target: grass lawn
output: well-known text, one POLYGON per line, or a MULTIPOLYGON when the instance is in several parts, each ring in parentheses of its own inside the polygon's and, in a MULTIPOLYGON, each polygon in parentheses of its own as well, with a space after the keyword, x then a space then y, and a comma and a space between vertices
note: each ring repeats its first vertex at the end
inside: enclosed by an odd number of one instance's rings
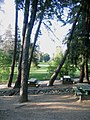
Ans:
MULTIPOLYGON (((51 76, 49 72, 48 73, 48 68, 49 64, 47 63, 41 62, 43 63, 39 63, 38 67, 39 66, 38 68, 32 66, 31 69, 29 79, 32 78, 36 78, 38 80, 49 80, 51 76)), ((0 71, 0 82, 8 82, 10 71, 10 67, 9 69, 3 68, 1 68, 0 71)), ((15 82, 17 77, 17 71, 18 73, 17 68, 16 66, 15 68, 15 72, 13 82, 15 82)), ((80 75, 80 71, 78 69, 75 73, 75 77, 79 76, 80 75)))
POLYGON ((48 65, 49 67, 48 63, 41 63, 37 66, 39 66, 39 68, 34 68, 36 67, 33 68, 32 66, 30 74, 30 78, 37 78, 39 80, 48 80, 50 77, 50 75, 48 71, 48 65))
MULTIPOLYGON (((50 75, 48 71, 48 65, 49 67, 48 63, 41 63, 37 66, 40 66, 38 68, 34 67, 31 67, 30 78, 37 78, 39 80, 48 80, 50 77, 50 75)), ((0 82, 8 82, 10 71, 10 70, 7 71, 2 68, 1 70, 0 68, 0 82)), ((15 67, 15 71, 14 78, 13 82, 15 82, 17 77, 17 67, 15 67)))

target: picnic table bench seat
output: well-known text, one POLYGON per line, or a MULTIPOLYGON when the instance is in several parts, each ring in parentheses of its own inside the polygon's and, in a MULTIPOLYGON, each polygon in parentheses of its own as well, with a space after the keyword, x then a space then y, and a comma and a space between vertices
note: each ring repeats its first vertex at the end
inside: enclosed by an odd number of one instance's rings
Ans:
POLYGON ((73 87, 73 91, 75 92, 75 95, 80 96, 82 95, 82 93, 77 87, 73 87))
POLYGON ((90 86, 86 84, 80 84, 78 85, 73 87, 73 92, 74 92, 76 96, 78 96, 80 101, 83 100, 90 100, 90 86))

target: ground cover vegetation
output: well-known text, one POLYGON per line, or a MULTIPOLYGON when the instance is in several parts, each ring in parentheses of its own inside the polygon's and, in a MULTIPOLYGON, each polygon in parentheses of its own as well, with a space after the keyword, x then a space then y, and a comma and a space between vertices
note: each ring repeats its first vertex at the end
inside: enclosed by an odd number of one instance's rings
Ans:
MULTIPOLYGON (((80 72, 80 82, 83 82, 84 76, 89 83, 89 62, 90 34, 90 2, 87 0, 55 0, 57 1, 51 0, 22 0, 15 0, 15 6, 16 10, 15 17, 15 33, 14 38, 9 30, 6 34, 7 37, 0 36, 0 44, 2 44, 6 45, 7 41, 10 42, 9 45, 13 43, 13 48, 9 47, 7 47, 12 49, 8 50, 9 55, 12 55, 12 65, 10 62, 9 66, 7 66, 11 68, 7 70, 10 72, 8 82, 8 87, 11 87, 12 84, 15 71, 17 71, 17 74, 14 88, 20 88, 20 102, 24 102, 28 101, 28 80, 33 72, 33 70, 31 67, 32 60, 34 63, 39 60, 35 57, 37 52, 35 52, 37 47, 37 41, 39 36, 41 32, 41 24, 43 24, 48 27, 50 31, 50 27, 52 24, 52 19, 55 19, 54 18, 63 23, 63 25, 70 24, 72 24, 72 27, 66 37, 64 41, 65 44, 66 42, 67 48, 67 49, 64 54, 60 54, 60 56, 55 57, 51 63, 49 63, 49 71, 51 75, 49 82, 49 86, 52 86, 58 75, 63 76, 63 74, 67 74, 75 76, 74 75, 75 71, 78 69, 80 72), (23 23, 23 27, 22 40, 21 39, 19 35, 20 34, 21 34, 18 29, 18 13, 19 9, 24 11, 23 17, 24 15, 23 23), (34 41, 32 44, 32 32, 36 23, 37 27, 37 28, 34 35, 34 41), (65 20, 65 16, 64 12, 66 8, 67 10, 67 16, 65 20), (18 69, 16 70, 15 66, 18 66, 18 69), (20 43, 21 40, 23 44, 18 44, 20 43), (11 40, 11 42, 9 41, 7 40, 11 40), (31 70, 31 68, 32 69, 32 73, 31 70)), ((47 54, 43 57, 45 61, 45 62, 49 60, 50 59, 48 55, 47 54)), ((37 71, 38 73, 41 67, 37 63, 36 66, 38 66, 37 71)), ((7 56, 7 60, 6 61, 8 60, 8 55, 4 54, 1 50, 1 55, 2 55, 7 56)), ((2 46, 2 50, 5 51, 4 48, 7 48, 2 46)), ((0 5, 0 11, 1 9, 1 3, 0 5)), ((0 58, 2 61, 2 56, 0 58)), ((37 55, 40 56, 40 54, 37 55)), ((45 70, 45 68, 42 69, 45 70)))

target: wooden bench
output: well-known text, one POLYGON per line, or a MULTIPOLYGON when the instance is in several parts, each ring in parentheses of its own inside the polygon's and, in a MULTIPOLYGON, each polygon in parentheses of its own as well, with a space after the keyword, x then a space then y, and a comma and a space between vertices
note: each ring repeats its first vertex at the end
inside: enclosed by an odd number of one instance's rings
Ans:
POLYGON ((74 90, 75 95, 79 97, 79 100, 88 100, 86 99, 90 100, 90 85, 86 84, 82 84, 84 83, 80 84, 76 84, 78 85, 73 87, 73 92, 74 90))
POLYGON ((83 92, 84 92, 85 95, 90 95, 90 85, 88 84, 81 84, 80 86, 79 84, 79 89, 83 92))
POLYGON ((82 93, 77 87, 73 87, 73 91, 75 92, 75 95, 80 96, 82 95, 82 93))
POLYGON ((73 87, 73 92, 74 90, 76 97, 77 95, 80 101, 81 101, 83 96, 82 92, 76 87, 73 87))

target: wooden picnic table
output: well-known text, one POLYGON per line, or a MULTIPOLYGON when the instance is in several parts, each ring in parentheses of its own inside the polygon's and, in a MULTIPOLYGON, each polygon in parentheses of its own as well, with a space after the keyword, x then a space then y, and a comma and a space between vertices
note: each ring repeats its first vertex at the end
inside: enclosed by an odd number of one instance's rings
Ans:
POLYGON ((28 85, 32 87, 38 87, 39 86, 38 81, 36 78, 32 78, 28 80, 28 85))
POLYGON ((73 87, 73 90, 75 94, 79 99, 80 101, 83 100, 90 100, 90 84, 82 83, 78 83, 77 85, 73 87))
POLYGON ((79 83, 78 86, 78 88, 84 92, 85 92, 86 95, 89 95, 90 93, 90 85, 85 83, 79 83))

